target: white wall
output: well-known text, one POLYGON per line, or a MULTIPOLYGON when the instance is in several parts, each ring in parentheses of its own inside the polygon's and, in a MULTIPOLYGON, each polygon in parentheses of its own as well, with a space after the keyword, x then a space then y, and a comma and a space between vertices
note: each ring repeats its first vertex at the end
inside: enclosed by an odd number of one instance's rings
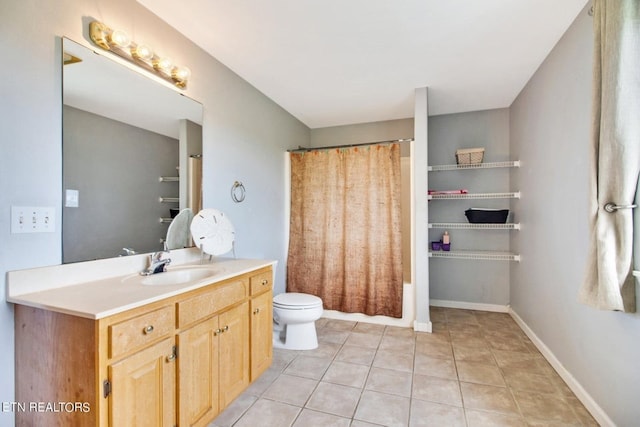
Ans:
MULTIPOLYGON (((0 1, 0 37, 5 67, 0 70, 0 128, 2 132, 0 148, 0 272, 61 263, 60 231, 61 187, 61 102, 60 37, 65 36, 88 46, 87 27, 91 17, 129 32, 134 40, 143 41, 169 55, 178 63, 190 66, 193 75, 186 95, 204 104, 204 206, 226 210, 237 228, 237 256, 279 259, 275 291, 284 290, 284 258, 286 250, 283 235, 273 230, 283 230, 284 150, 309 144, 309 129, 221 64, 132 0, 87 1, 79 0, 0 1), (9 234, 10 205, 35 206, 55 206, 58 214, 55 234, 9 234), (236 204, 231 201, 230 190, 234 180, 242 180, 248 190, 245 203, 236 204)), ((11 305, 4 302, 4 274, 2 274, 2 301, 0 305, 0 341, 5 348, 0 354, 0 403, 14 400, 13 337, 13 313, 11 305)), ((13 414, 0 412, 0 426, 13 425, 13 414)))
POLYGON ((522 169, 513 173, 513 184, 521 189, 522 195, 518 211, 523 230, 512 245, 522 253, 522 262, 512 265, 511 306, 516 312, 585 390, 618 426, 638 425, 640 386, 640 315, 600 311, 578 304, 577 297, 585 269, 588 243, 588 175, 591 97, 592 37, 592 20, 584 9, 512 105, 510 122, 512 154, 522 162, 522 169))

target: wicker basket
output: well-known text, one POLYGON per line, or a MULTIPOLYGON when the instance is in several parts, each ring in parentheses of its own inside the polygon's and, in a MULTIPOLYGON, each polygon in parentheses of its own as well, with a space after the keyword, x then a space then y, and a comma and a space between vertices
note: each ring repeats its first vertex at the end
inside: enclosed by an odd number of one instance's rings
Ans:
POLYGON ((484 154, 484 148, 470 148, 466 149, 460 149, 456 150, 456 160, 457 164, 461 165, 478 164, 482 163, 484 154))

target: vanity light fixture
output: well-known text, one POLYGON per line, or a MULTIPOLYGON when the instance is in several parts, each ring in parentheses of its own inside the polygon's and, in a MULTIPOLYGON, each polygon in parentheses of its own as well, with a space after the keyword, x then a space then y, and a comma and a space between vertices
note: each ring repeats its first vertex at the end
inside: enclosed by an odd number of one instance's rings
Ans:
POLYGON ((138 44, 131 40, 128 35, 124 31, 116 29, 115 30, 98 21, 92 21, 89 28, 90 38, 96 45, 121 57, 171 82, 181 89, 186 88, 188 80, 191 74, 190 70, 186 67, 176 66, 170 58, 158 56, 149 46, 142 44, 138 44))

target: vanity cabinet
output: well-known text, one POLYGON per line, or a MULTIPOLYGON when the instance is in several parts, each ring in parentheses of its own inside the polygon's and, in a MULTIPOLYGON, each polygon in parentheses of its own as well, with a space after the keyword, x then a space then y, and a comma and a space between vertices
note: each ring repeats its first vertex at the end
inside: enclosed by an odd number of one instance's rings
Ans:
POLYGON ((273 350, 273 313, 272 309, 273 291, 272 275, 268 271, 255 275, 250 278, 251 292, 251 305, 250 309, 251 313, 250 319, 251 323, 251 381, 253 381, 265 371, 272 364, 273 350))
POLYGON ((86 402, 85 411, 16 411, 16 426, 48 425, 107 426, 147 425, 152 426, 206 426, 270 365, 272 358, 272 267, 265 267, 193 290, 100 319, 92 319, 16 304, 15 311, 16 368, 16 402, 86 402))

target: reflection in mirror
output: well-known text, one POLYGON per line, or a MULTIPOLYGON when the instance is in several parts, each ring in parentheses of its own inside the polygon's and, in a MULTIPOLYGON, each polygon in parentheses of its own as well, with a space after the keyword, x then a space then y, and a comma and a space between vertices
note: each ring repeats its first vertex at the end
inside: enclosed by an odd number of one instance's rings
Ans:
POLYGON ((202 105, 166 85, 68 39, 63 39, 64 64, 63 69, 63 197, 64 203, 62 233, 63 263, 114 257, 132 250, 139 254, 163 249, 168 227, 175 213, 188 207, 197 212, 201 207, 202 105))

